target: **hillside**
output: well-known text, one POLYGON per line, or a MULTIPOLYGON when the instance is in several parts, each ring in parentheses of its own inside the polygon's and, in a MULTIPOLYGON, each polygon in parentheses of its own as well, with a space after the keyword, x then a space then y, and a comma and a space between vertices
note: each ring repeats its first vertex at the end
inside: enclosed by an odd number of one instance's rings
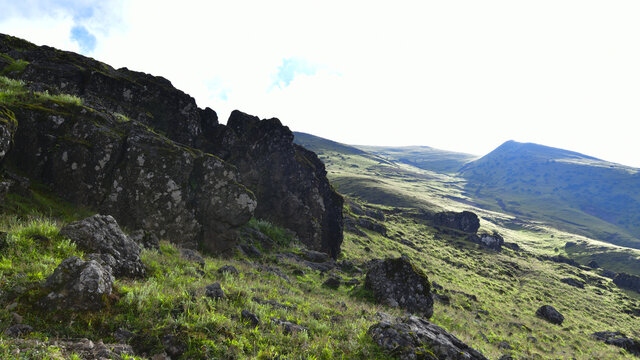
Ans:
POLYGON ((308 134, 294 133, 277 119, 263 119, 233 110, 226 125, 219 124, 215 110, 198 108, 195 100, 161 77, 111 67, 92 59, 0 34, 0 359, 149 359, 153 360, 232 359, 394 359, 458 360, 575 358, 580 359, 630 359, 640 355, 640 251, 613 245, 557 228, 548 223, 489 208, 469 194, 468 181, 459 175, 428 170, 308 134))
POLYGON ((640 170, 568 151, 534 144, 509 141, 485 156, 463 166, 458 174, 468 180, 464 190, 488 208, 503 211, 524 218, 544 220, 559 228, 618 245, 640 248, 640 170))
POLYGON ((444 173, 454 174, 464 165, 478 158, 478 156, 450 151, 442 150, 426 146, 414 146, 394 147, 357 145, 356 148, 378 155, 388 158, 397 162, 407 164, 421 169, 444 173))

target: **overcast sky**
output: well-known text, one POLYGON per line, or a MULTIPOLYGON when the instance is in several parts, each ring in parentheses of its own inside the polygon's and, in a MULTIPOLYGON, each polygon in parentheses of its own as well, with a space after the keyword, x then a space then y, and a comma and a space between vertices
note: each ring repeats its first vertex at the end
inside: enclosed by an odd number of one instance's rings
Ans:
POLYGON ((421 145, 482 155, 509 139, 564 148, 640 168, 640 1, 543 1, 326 1, 240 1, 0 0, 0 31, 31 41, 81 53, 112 65, 164 76, 180 89, 192 95, 200 107, 208 106, 216 110, 223 123, 234 108, 265 118, 276 117, 291 128, 351 144, 386 145, 421 145))

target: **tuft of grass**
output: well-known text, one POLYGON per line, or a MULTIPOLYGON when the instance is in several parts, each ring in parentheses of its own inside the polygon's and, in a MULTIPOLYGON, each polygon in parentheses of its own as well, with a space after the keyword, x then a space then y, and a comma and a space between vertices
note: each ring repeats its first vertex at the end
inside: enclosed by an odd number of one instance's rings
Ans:
POLYGON ((261 232, 271 238, 275 243, 281 247, 287 247, 290 245, 294 238, 293 234, 289 231, 281 227, 274 225, 268 221, 252 218, 247 225, 261 232))
POLYGON ((33 92, 26 89, 24 81, 9 78, 5 76, 0 76, 0 104, 11 105, 18 103, 40 103, 48 101, 58 102, 80 106, 83 104, 83 100, 79 97, 68 94, 51 94, 47 91, 41 92, 33 92))
POLYGON ((0 72, 0 75, 14 74, 18 74, 24 71, 29 62, 21 59, 15 60, 9 56, 5 54, 0 54, 0 57, 4 58, 5 60, 9 61, 9 65, 5 66, 0 72))

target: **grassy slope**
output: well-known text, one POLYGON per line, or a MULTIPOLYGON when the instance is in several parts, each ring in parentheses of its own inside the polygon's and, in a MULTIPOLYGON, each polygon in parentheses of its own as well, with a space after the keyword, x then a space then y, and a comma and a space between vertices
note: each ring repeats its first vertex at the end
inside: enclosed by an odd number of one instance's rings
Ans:
POLYGON ((421 169, 453 174, 457 172, 460 168, 471 161, 476 160, 479 156, 437 149, 426 146, 408 146, 398 147, 376 146, 365 146, 359 145, 354 147, 370 153, 376 154, 400 163, 404 163, 421 169))

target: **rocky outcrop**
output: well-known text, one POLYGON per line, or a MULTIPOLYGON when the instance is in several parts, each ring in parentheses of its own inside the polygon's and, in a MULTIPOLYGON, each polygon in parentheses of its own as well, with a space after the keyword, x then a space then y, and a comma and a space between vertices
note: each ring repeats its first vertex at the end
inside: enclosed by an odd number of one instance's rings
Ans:
POLYGON ((564 320, 564 316, 556 310, 556 309, 549 305, 542 305, 536 312, 536 316, 537 316, 545 320, 554 324, 561 325, 564 320))
POLYGON ((391 354, 398 356, 402 360, 415 360, 419 359, 432 360, 487 360, 483 355, 440 327, 425 320, 414 316, 392 320, 386 315, 387 319, 373 325, 369 328, 368 333, 377 344, 391 354))
POLYGON ((93 260, 85 261, 76 257, 71 257, 62 261, 60 264, 46 280, 44 287, 48 293, 44 298, 40 300, 40 305, 49 310, 72 310, 76 311, 85 310, 100 310, 105 306, 109 296, 112 291, 114 279, 109 268, 104 267, 98 262, 93 260))
POLYGON ((123 276, 128 277, 141 277, 145 275, 145 267, 140 258, 140 246, 132 240, 125 234, 121 230, 114 218, 108 215, 95 215, 80 221, 73 222, 63 227, 60 231, 60 235, 67 237, 73 241, 84 251, 90 253, 94 253, 93 257, 100 260, 111 268, 113 275, 117 277, 123 276))
POLYGON ((373 292, 375 298, 380 302, 389 306, 402 308, 414 313, 420 314, 427 318, 431 317, 433 313, 433 299, 430 292, 431 288, 426 274, 412 264, 408 258, 404 257, 393 259, 373 260, 366 274, 365 283, 365 287, 373 292))
POLYGON ((631 290, 640 293, 640 276, 632 275, 624 273, 618 273, 612 281, 619 287, 631 290))
POLYGON ((226 126, 218 124, 217 114, 211 109, 199 109, 192 97, 176 89, 166 79, 122 68, 117 70, 107 65, 80 55, 30 43, 10 36, 0 34, 0 53, 25 62, 24 70, 11 75, 26 81, 29 90, 80 96, 86 106, 74 106, 58 101, 42 102, 34 106, 12 106, 19 124, 11 161, 26 173, 51 187, 66 200, 91 207, 115 217, 124 227, 149 231, 162 238, 167 238, 185 247, 201 246, 216 252, 225 250, 236 243, 238 226, 246 223, 253 214, 296 232, 299 238, 311 248, 337 256, 342 239, 342 199, 328 183, 324 166, 315 154, 293 143, 293 134, 276 119, 262 121, 237 111, 232 114, 226 126), (237 169, 208 154, 214 153, 236 165, 237 169), (239 183, 247 185, 258 196, 258 204, 253 194, 239 183))
POLYGON ((0 106, 0 169, 5 156, 8 152, 13 142, 13 136, 16 130, 17 124, 13 112, 4 106, 0 106))
POLYGON ((474 212, 464 211, 462 212, 441 212, 434 214, 432 220, 434 225, 446 227, 458 230, 467 233, 476 233, 480 225, 478 216, 474 212))
POLYGON ((303 243, 312 249, 329 253, 334 259, 338 255, 342 239, 343 220, 342 216, 343 198, 332 188, 327 179, 324 165, 313 152, 293 143, 293 135, 289 128, 282 125, 278 119, 261 120, 257 117, 246 114, 239 111, 233 111, 226 126, 218 126, 216 132, 207 136, 208 146, 204 149, 237 166, 240 175, 238 180, 247 186, 256 196, 258 203, 255 213, 256 217, 262 218, 294 231, 303 243))
POLYGON ((640 357, 640 341, 626 337, 623 333, 619 332, 607 331, 597 332, 592 334, 597 340, 605 342, 607 344, 619 347, 623 349, 636 356, 640 357))
POLYGON ((110 214, 122 225, 132 229, 143 229, 186 247, 194 248, 200 245, 212 251, 223 251, 235 243, 235 229, 249 220, 256 205, 254 195, 238 182, 236 170, 218 158, 175 143, 137 122, 121 122, 115 116, 72 104, 44 103, 43 104, 35 108, 28 105, 13 107, 20 124, 15 136, 15 145, 7 158, 29 176, 45 183, 66 200, 98 209, 102 213, 110 214))
POLYGON ((492 234, 485 233, 479 234, 472 234, 467 237, 469 240, 482 246, 483 247, 495 250, 500 251, 505 242, 502 236, 496 232, 492 234))

